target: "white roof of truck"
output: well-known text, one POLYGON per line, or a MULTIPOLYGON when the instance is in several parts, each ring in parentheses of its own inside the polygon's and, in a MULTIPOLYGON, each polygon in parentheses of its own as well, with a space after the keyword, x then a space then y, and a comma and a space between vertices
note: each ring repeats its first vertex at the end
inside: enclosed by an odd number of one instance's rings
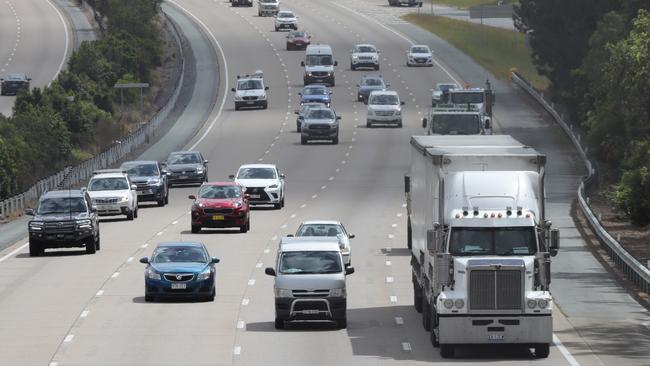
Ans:
POLYGON ((521 143, 509 135, 485 135, 455 136, 445 135, 443 136, 429 135, 423 136, 411 136, 411 145, 422 151, 426 150, 427 154, 432 156, 445 155, 520 155, 543 156, 534 149, 521 143))

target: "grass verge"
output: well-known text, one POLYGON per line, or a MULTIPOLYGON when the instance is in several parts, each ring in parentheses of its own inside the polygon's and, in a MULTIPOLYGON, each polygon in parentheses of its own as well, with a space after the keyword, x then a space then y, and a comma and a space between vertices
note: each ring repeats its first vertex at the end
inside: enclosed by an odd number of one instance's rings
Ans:
POLYGON ((500 79, 509 79, 510 71, 513 67, 537 88, 542 90, 547 89, 549 82, 545 77, 539 74, 533 64, 528 50, 525 45, 525 36, 518 32, 442 17, 425 14, 408 14, 402 17, 408 21, 436 34, 472 58, 500 79))
POLYGON ((433 1, 433 5, 441 5, 453 7, 461 9, 466 9, 472 6, 481 5, 496 5, 498 1, 497 0, 429 0, 429 2, 433 1))

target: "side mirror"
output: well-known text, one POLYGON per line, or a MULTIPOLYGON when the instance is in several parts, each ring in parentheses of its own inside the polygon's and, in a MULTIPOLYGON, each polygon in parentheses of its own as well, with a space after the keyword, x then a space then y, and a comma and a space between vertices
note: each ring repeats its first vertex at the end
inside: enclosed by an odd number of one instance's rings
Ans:
POLYGON ((286 177, 285 174, 281 173, 280 175, 279 173, 280 178, 284 179, 286 177))
POLYGON ((336 116, 336 120, 341 120, 342 117, 340 116, 336 116))
POLYGON ((334 93, 331 91, 329 91, 329 94, 332 95, 334 93))
POLYGON ((245 200, 249 200, 250 198, 250 194, 246 193, 245 192, 244 197, 245 200))
POLYGON ((204 160, 204 165, 207 165, 209 162, 209 160, 204 160))
POLYGON ((276 272, 275 272, 274 268, 268 267, 266 268, 265 269, 265 274, 270 276, 274 276, 274 277, 276 276, 276 272))
POLYGON ((350 239, 352 239, 356 237, 355 234, 349 234, 348 237, 350 239))
POLYGON ((98 209, 96 205, 92 205, 90 209, 92 213, 93 211, 94 213, 98 211, 98 209))
POLYGON ((404 185, 405 193, 410 193, 410 176, 406 175, 404 177, 404 185))
POLYGON ((236 176, 232 174, 228 176, 229 178, 230 179, 234 179, 235 177, 236 176))
POLYGON ((269 87, 267 86, 266 85, 264 90, 266 91, 269 90, 269 87))
POLYGON ((234 87, 232 88, 231 89, 232 92, 236 92, 236 90, 234 87))
POLYGON ((422 128, 426 128, 427 126, 428 121, 426 117, 424 118, 422 118, 422 128))
POLYGON ((188 199, 195 200, 196 200, 196 196, 194 195, 190 195, 189 194, 188 199))
POLYGON ((484 123, 484 129, 491 129, 491 127, 490 120, 488 119, 486 119, 484 123))
POLYGON ((401 106, 405 105, 405 102, 404 101, 400 101, 400 105, 403 105, 401 106))
POLYGON ((390 84, 386 84, 386 87, 390 87, 392 85, 390 84))
POLYGON ((552 229, 550 233, 550 244, 549 251, 552 257, 557 255, 560 248, 560 233, 559 229, 552 229))
POLYGON ((25 214, 26 215, 31 216, 35 216, 35 213, 33 209, 29 208, 27 208, 27 210, 26 208, 24 212, 25 214))
POLYGON ((334 61, 333 66, 338 66, 338 61, 334 61))
POLYGON ((167 175, 168 173, 169 172, 165 169, 161 169, 161 174, 163 175, 167 175))
POLYGON ((427 250, 431 252, 435 252, 437 249, 436 232, 434 229, 430 229, 428 230, 427 231, 427 237, 426 235, 427 243, 427 250))
POLYGON ((303 68, 305 66, 305 62, 303 61, 302 60, 300 64, 303 68))
POLYGON ((140 263, 147 264, 149 263, 149 259, 146 257, 142 257, 139 261, 140 263))
POLYGON ((294 114, 299 115, 299 110, 294 110, 294 114))
POLYGON ((133 184, 132 184, 130 188, 132 189, 130 190, 137 190, 137 185, 133 184))
POLYGON ((345 270, 345 275, 349 275, 355 273, 355 271, 354 267, 346 267, 345 270))
POLYGON ((211 263, 216 264, 220 262, 220 259, 216 257, 212 257, 211 259, 211 263))
POLYGON ((355 86, 359 88, 361 86, 359 84, 355 84, 357 85, 355 86))
POLYGON ((300 96, 302 96, 302 93, 300 92, 297 94, 300 96))
POLYGON ((296 235, 292 234, 289 234, 285 237, 293 237, 296 235))

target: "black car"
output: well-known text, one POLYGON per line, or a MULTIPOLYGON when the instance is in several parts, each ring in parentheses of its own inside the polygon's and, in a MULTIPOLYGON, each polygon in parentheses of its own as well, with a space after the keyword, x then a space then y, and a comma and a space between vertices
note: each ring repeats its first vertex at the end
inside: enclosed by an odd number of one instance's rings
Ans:
POLYGON ((34 217, 28 222, 29 242, 29 250, 30 256, 37 256, 43 254, 46 248, 64 248, 85 247, 86 253, 93 254, 100 249, 100 237, 99 224, 96 209, 91 203, 90 195, 84 190, 62 190, 47 192, 41 196, 36 210, 26 209, 26 214, 34 217))
POLYGON ((167 171, 161 167, 159 163, 155 161, 130 161, 121 164, 121 170, 128 174, 131 182, 137 186, 138 202, 153 201, 157 202, 158 206, 163 206, 168 203, 169 198, 168 181, 167 171))
POLYGON ((169 187, 171 187, 175 184, 183 184, 200 183, 208 181, 208 163, 199 151, 178 151, 170 154, 164 164, 168 174, 169 187))
POLYGON ((0 78, 0 95, 4 96, 7 95, 17 95, 19 91, 23 90, 29 92, 30 88, 30 83, 31 79, 24 74, 9 74, 4 78, 0 78))
POLYGON ((384 90, 391 85, 386 84, 382 76, 378 75, 364 75, 361 79, 359 84, 357 85, 358 89, 357 96, 357 100, 363 102, 367 105, 369 95, 372 91, 379 90, 384 90))

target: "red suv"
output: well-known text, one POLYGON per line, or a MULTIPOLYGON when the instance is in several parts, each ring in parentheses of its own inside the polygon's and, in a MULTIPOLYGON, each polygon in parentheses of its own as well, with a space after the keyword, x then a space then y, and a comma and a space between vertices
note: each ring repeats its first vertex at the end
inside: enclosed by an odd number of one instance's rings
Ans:
POLYGON ((239 227, 240 232, 244 233, 250 230, 250 211, 248 195, 244 193, 244 188, 236 182, 212 182, 202 184, 198 193, 198 197, 190 194, 189 199, 194 200, 191 211, 191 232, 196 233, 200 232, 202 228, 220 228, 239 227))

